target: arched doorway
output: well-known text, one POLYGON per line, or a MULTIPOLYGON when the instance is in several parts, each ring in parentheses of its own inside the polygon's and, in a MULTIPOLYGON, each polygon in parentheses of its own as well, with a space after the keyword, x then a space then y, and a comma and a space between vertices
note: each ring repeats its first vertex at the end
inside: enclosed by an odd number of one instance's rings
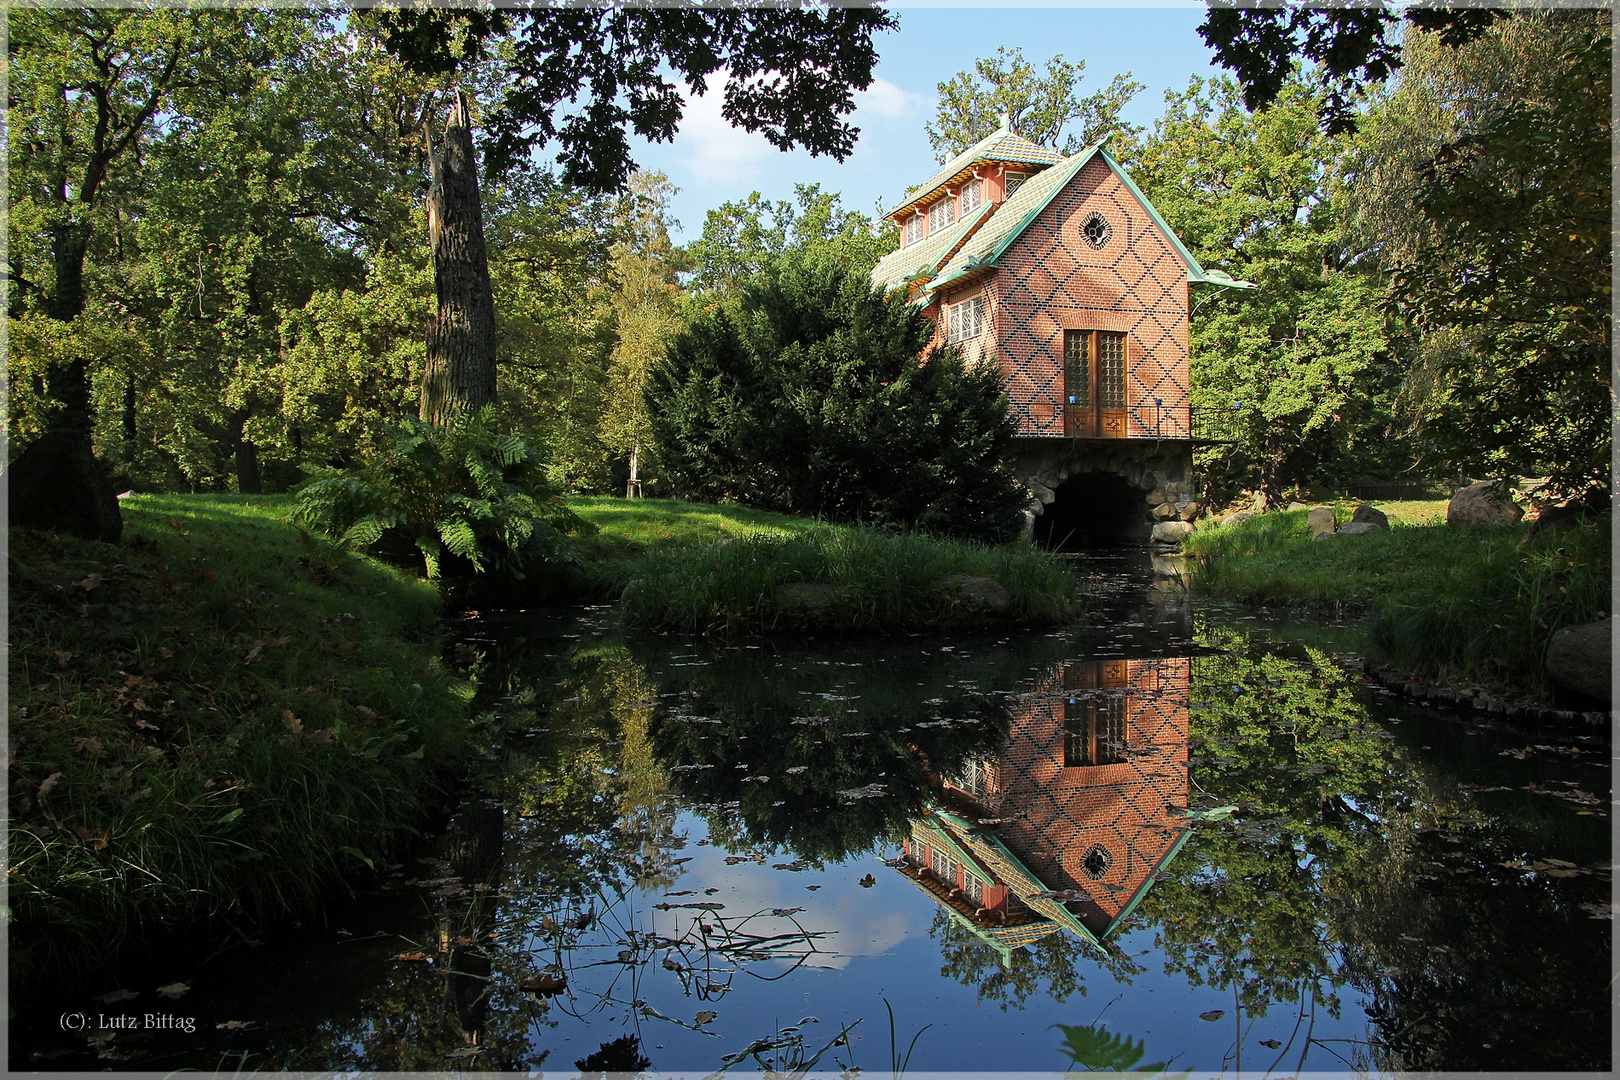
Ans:
POLYGON ((1059 552, 1111 547, 1146 540, 1143 493, 1131 486, 1125 477, 1107 472, 1091 472, 1074 476, 1055 487, 1053 500, 1034 521, 1034 539, 1037 544, 1059 552))

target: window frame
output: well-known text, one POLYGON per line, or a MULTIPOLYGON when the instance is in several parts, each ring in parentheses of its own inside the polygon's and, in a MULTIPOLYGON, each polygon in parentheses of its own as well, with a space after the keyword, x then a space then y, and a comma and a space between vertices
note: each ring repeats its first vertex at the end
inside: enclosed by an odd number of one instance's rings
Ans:
POLYGON ((985 330, 987 307, 982 293, 945 306, 947 344, 958 344, 970 341, 982 336, 985 330), (972 328, 970 332, 966 327, 966 317, 959 320, 958 316, 965 316, 968 312, 972 312, 972 328))
POLYGON ((905 245, 910 246, 921 241, 923 237, 923 215, 919 213, 914 213, 903 227, 905 245))
POLYGON ((954 223, 954 198, 948 195, 930 206, 928 210, 928 232, 931 234, 943 228, 947 228, 954 223))
POLYGON ((982 202, 982 182, 979 178, 975 177, 963 185, 960 196, 961 202, 961 214, 965 215, 978 207, 982 202))

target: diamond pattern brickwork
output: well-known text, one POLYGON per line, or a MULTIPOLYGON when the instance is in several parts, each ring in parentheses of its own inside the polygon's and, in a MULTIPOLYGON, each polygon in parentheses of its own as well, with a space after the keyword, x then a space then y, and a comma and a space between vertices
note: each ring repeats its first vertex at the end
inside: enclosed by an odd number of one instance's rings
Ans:
POLYGON ((1127 335, 1127 436, 1151 437, 1163 413, 1166 434, 1188 414, 1188 375, 1187 266, 1126 185, 1099 156, 1085 165, 1000 257, 998 270, 987 285, 997 349, 1021 436, 1063 436, 1063 329, 1124 331, 1127 335), (1081 231, 1092 213, 1101 213, 1110 228, 1110 240, 1100 249, 1092 246, 1081 231))
MULTIPOLYGON (((1188 709, 1190 662, 1186 657, 1070 663, 1056 673, 1015 712, 1009 738, 997 760, 987 764, 990 777, 977 801, 988 817, 1002 818, 999 838, 1050 890, 1071 891, 1086 897, 1074 905, 1086 927, 1100 937, 1139 892, 1186 829, 1188 709), (1117 764, 1064 768, 1065 716, 1079 712, 1088 697, 1118 696, 1125 701, 1126 731, 1124 760, 1117 764), (1107 866, 1099 876, 1088 873, 1084 860, 1099 845, 1107 852, 1107 866)), ((1105 860, 1093 858, 1092 870, 1105 860)))

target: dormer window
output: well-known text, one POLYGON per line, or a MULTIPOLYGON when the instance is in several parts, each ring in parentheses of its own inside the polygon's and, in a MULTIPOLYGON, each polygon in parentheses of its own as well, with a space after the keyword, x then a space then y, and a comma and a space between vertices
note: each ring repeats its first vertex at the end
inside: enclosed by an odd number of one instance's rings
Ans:
POLYGON ((904 232, 906 245, 914 244, 920 241, 923 235, 922 218, 921 214, 914 214, 906 223, 904 232))
POLYGON ((1014 194, 1027 178, 1028 173, 1008 171, 1005 175, 1005 197, 1009 198, 1014 194))
POLYGON ((976 208, 982 202, 981 189, 981 181, 976 178, 967 183, 963 188, 961 194, 961 210, 964 215, 976 208))
POLYGON ((933 205, 928 212, 929 232, 932 233, 951 224, 954 219, 953 208, 953 200, 948 196, 933 205))

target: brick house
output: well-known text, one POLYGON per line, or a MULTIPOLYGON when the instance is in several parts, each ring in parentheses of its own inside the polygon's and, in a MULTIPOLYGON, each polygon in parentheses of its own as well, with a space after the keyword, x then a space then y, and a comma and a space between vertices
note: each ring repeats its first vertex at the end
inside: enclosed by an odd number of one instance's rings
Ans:
POLYGON ((1060 930, 1097 945, 1115 932, 1184 843, 1189 826, 1187 761, 1190 661, 1186 657, 1068 663, 1060 666, 1014 716, 1008 739, 996 756, 968 763, 956 776, 931 776, 936 789, 926 814, 914 822, 904 846, 906 876, 930 893, 953 918, 1010 960, 1012 950, 1060 930))
POLYGON ((1020 440, 1018 474, 1033 496, 1027 517, 1030 532, 1070 478, 1084 478, 1067 495, 1063 525, 1098 530, 1097 539, 1145 540, 1156 523, 1190 519, 1197 512, 1190 475, 1192 435, 1189 383, 1189 287, 1197 283, 1245 287, 1219 271, 1205 271, 1105 147, 1098 143, 1067 159, 1014 133, 1004 119, 1002 127, 946 164, 887 213, 900 232, 901 244, 872 270, 874 286, 904 290, 934 320, 937 344, 960 344, 970 362, 994 361, 1003 373, 1020 440), (1093 490, 1110 477, 1112 490, 1093 490))

